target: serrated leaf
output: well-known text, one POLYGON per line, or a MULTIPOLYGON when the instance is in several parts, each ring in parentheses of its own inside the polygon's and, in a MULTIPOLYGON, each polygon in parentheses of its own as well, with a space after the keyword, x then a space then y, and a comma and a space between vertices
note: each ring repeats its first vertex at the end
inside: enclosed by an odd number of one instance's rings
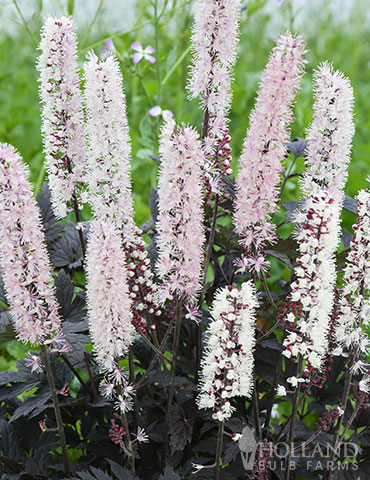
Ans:
POLYGON ((352 213, 356 215, 357 213, 358 205, 358 201, 347 195, 345 195, 344 199, 343 208, 352 213))
POLYGON ((220 174, 218 178, 220 182, 222 189, 223 192, 234 199, 236 196, 236 183, 234 179, 229 176, 224 174, 220 174))
POLYGON ((110 459, 106 459, 110 465, 112 469, 113 474, 117 477, 118 480, 138 480, 138 477, 134 476, 129 470, 123 467, 114 461, 110 459))
POLYGON ((347 231, 348 230, 342 229, 341 234, 341 240, 344 246, 347 247, 349 246, 353 237, 354 236, 347 231))
POLYGON ((76 323, 68 322, 64 322, 62 326, 63 332, 65 337, 68 344, 69 350, 65 355, 74 367, 81 368, 85 366, 84 359, 84 354, 88 352, 84 344, 87 343, 91 343, 91 339, 86 335, 79 333, 87 330, 88 324, 86 320, 76 323))
POLYGON ((51 263, 56 267, 67 267, 72 270, 82 266, 82 252, 78 232, 74 223, 70 221, 68 221, 64 229, 64 237, 59 238, 53 245, 53 247, 50 253, 51 263))
POLYGON ((74 288, 69 275, 61 268, 55 280, 56 292, 57 297, 60 308, 59 311, 62 317, 69 322, 80 322, 86 315, 86 311, 84 310, 85 302, 80 296, 74 296, 74 288))
POLYGON ((16 339, 16 333, 10 320, 10 315, 6 312, 1 312, 0 315, 0 344, 8 342, 16 339))
POLYGON ((21 452, 19 445, 19 440, 16 429, 15 429, 14 425, 3 419, 0 419, 0 451, 2 456, 6 456, 15 459, 20 458, 21 452))
POLYGON ((234 461, 240 453, 238 442, 230 441, 226 446, 222 457, 223 459, 223 463, 230 463, 234 461))
POLYGON ((288 150, 297 158, 305 155, 307 144, 306 140, 303 138, 295 137, 292 142, 287 145, 288 150))
POLYGON ((181 480, 181 479, 178 473, 175 472, 172 466, 167 466, 164 471, 163 473, 159 478, 159 480, 181 480))
POLYGON ((169 430, 170 436, 170 443, 171 453, 173 454, 177 451, 182 452, 187 444, 191 442, 192 434, 192 429, 189 422, 185 418, 177 417, 175 421, 172 422, 169 430))
POLYGON ((7 399, 15 398, 19 395, 32 389, 39 386, 40 384, 40 380, 32 380, 30 381, 13 384, 12 386, 8 387, 2 387, 0 390, 0 402, 7 399))
POLYGON ((23 416, 29 416, 37 409, 38 413, 39 413, 47 408, 46 402, 50 399, 51 395, 49 391, 45 389, 42 393, 37 394, 37 396, 31 397, 24 401, 15 411, 10 420, 12 422, 23 416))
POLYGON ((42 222, 45 235, 45 240, 52 242, 56 240, 63 231, 63 224, 57 222, 57 220, 53 212, 51 201, 51 195, 49 187, 47 183, 43 183, 42 188, 37 194, 37 202, 39 206, 41 213, 42 222))

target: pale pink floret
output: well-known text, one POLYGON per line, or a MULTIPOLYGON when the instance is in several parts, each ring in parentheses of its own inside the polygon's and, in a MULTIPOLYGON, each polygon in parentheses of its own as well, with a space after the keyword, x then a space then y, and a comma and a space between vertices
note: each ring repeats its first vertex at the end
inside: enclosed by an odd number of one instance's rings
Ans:
POLYGON ((195 17, 192 36, 193 52, 194 59, 189 82, 189 91, 192 98, 200 97, 202 108, 209 114, 208 136, 213 140, 207 143, 211 145, 210 151, 214 148, 214 139, 223 134, 228 122, 227 117, 231 101, 231 90, 232 68, 236 60, 236 46, 238 41, 239 25, 239 18, 241 5, 239 0, 200 0, 195 7, 195 17))
POLYGON ((250 243, 257 245, 273 238, 275 229, 270 220, 271 215, 278 209, 278 186, 281 180, 280 175, 283 170, 282 163, 287 151, 287 144, 290 138, 290 130, 289 125, 293 119, 292 109, 304 70, 304 60, 305 46, 302 37, 293 35, 287 32, 278 39, 263 74, 255 106, 251 114, 250 123, 243 146, 243 150, 240 159, 240 168, 237 178, 237 194, 235 204, 234 222, 236 231, 243 238, 250 238, 250 243))
POLYGON ((194 128, 181 126, 175 129, 175 124, 171 120, 162 128, 160 143, 161 166, 158 183, 158 202, 159 212, 157 226, 158 235, 157 242, 159 253, 158 261, 156 266, 159 278, 163 281, 161 296, 163 301, 174 295, 193 300, 201 287, 201 269, 203 257, 203 247, 205 240, 203 224, 203 189, 201 165, 203 161, 200 141, 197 133, 194 128))
POLYGON ((77 58, 77 39, 75 31, 75 24, 71 18, 63 17, 58 19, 49 17, 42 29, 40 46, 41 54, 38 60, 37 68, 40 73, 40 95, 42 107, 42 129, 45 158, 54 211, 58 218, 63 218, 72 208, 74 193, 83 203, 84 199, 82 183, 84 174, 85 149, 82 102, 79 81, 77 58))
POLYGON ((58 306, 52 281, 51 267, 46 248, 39 210, 33 197, 32 187, 28 180, 29 171, 22 161, 20 156, 12 146, 5 144, 0 144, 0 245, 1 271, 10 308, 10 312, 19 340, 33 344, 41 344, 59 334, 61 319, 58 313, 58 306))
POLYGON ((133 340, 134 330, 132 322, 131 301, 129 296, 127 272, 124 253, 122 249, 120 236, 112 223, 94 221, 89 234, 86 269, 87 273, 87 301, 89 326, 97 361, 105 372, 114 372, 116 368, 116 361, 126 353, 133 340))

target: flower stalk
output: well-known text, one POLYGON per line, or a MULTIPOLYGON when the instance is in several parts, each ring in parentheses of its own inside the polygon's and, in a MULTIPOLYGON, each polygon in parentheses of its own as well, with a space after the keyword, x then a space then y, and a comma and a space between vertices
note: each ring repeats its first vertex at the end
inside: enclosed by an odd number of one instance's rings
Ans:
POLYGON ((64 464, 64 471, 67 476, 71 475, 70 474, 70 470, 67 447, 66 439, 61 411, 58 399, 54 377, 49 363, 48 356, 45 345, 41 344, 40 349, 47 376, 52 398, 58 431, 61 444, 63 458, 64 464))

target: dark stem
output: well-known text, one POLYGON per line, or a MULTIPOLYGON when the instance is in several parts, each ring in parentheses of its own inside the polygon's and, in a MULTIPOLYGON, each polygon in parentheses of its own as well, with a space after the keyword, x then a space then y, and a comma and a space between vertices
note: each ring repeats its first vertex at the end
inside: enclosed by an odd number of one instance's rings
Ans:
MULTIPOLYGON (((135 386, 135 380, 134 361, 133 356, 132 347, 129 347, 128 355, 129 365, 129 379, 131 384, 135 386)), ((134 403, 134 411, 135 421, 137 428, 140 424, 139 413, 139 410, 137 397, 136 393, 133 397, 134 403)))
POLYGON ((124 439, 131 466, 132 470, 132 472, 135 476, 135 459, 134 452, 130 435, 130 432, 128 423, 127 418, 125 413, 121 413, 121 419, 123 427, 125 431, 124 439))
POLYGON ((145 342, 158 356, 163 361, 171 364, 171 360, 167 358, 161 350, 160 345, 156 346, 152 343, 150 341, 145 335, 141 335, 141 337, 145 342))
POLYGON ((68 477, 70 475, 70 471, 66 441, 65 433, 63 423, 60 407, 57 394, 56 387, 52 371, 50 365, 45 345, 41 344, 40 348, 47 376, 49 385, 51 392, 56 420, 58 430, 61 444, 62 452, 64 463, 64 467, 65 473, 68 477))
MULTIPOLYGON (((289 480, 291 471, 290 464, 293 452, 293 448, 292 447, 294 439, 294 435, 296 419, 298 409, 299 405, 299 395, 301 387, 301 383, 299 382, 296 388, 294 397, 293 406, 291 417, 290 430, 289 434, 288 447, 288 452, 285 477, 285 480, 289 480)), ((302 374, 303 366, 303 361, 302 356, 300 356, 297 371, 297 377, 300 378, 302 374)))
POLYGON ((282 364, 280 356, 276 367, 272 386, 271 395, 269 406, 267 410, 264 425, 264 429, 266 432, 268 431, 271 418, 271 415, 274 403, 275 395, 275 391, 278 384, 279 379, 281 372, 282 364))
MULTIPOLYGON (((305 391, 304 391, 302 396, 298 403, 298 408, 302 405, 311 388, 312 387, 314 382, 317 377, 317 372, 312 378, 310 382, 306 387, 305 391)), ((287 419, 284 424, 281 428, 278 434, 276 439, 274 440, 274 444, 276 445, 283 435, 285 430, 289 424, 292 418, 292 413, 287 419)))
MULTIPOLYGON (((353 374, 352 368, 357 354, 357 347, 351 352, 348 364, 348 370, 346 378, 343 392, 341 402, 341 409, 343 410, 343 414, 339 417, 335 431, 334 446, 330 457, 330 461, 334 460, 336 452, 336 448, 338 447, 340 434, 340 430, 342 426, 344 418, 344 412, 345 412, 349 396, 350 390, 353 374)), ((328 472, 327 480, 330 480, 332 472, 330 469, 328 472)))
POLYGON ((96 397, 98 396, 98 392, 96 386, 91 370, 88 359, 85 351, 84 354, 84 360, 89 377, 91 383, 94 396, 96 397))
MULTIPOLYGON (((138 382, 135 387, 136 391, 139 387, 140 388, 146 377, 153 368, 155 364, 159 358, 159 353, 156 353, 156 354, 150 364, 143 376, 138 382)), ((161 343, 159 351, 163 352, 164 349, 168 338, 172 330, 175 321, 174 317, 171 321, 170 325, 169 325, 161 343)))
POLYGON ((351 416, 343 432, 338 441, 338 443, 335 448, 334 451, 336 451, 338 447, 339 447, 348 431, 349 430, 359 411, 362 405, 361 403, 358 403, 351 416))
POLYGON ((224 428, 224 422, 220 422, 219 427, 218 434, 216 451, 215 464, 215 480, 220 480, 221 466, 221 459, 223 442, 224 428))
POLYGON ((254 373, 253 375, 253 379, 254 383, 252 399, 253 401, 253 407, 254 417, 256 432, 258 439, 261 439, 262 437, 261 429, 261 425, 259 413, 259 408, 258 395, 256 381, 254 373))
MULTIPOLYGON (((79 225, 81 221, 80 216, 79 207, 77 199, 76 190, 74 190, 72 194, 72 200, 75 217, 77 225, 79 225)), ((79 227, 78 232, 81 247, 83 259, 85 258, 86 250, 85 244, 83 236, 82 229, 80 228, 79 227)), ((68 156, 66 156, 67 169, 70 174, 72 174, 72 168, 70 160, 68 156)))
MULTIPOLYGON (((209 265, 212 253, 212 249, 214 241, 216 228, 218 205, 220 196, 216 195, 215 200, 214 209, 210 232, 209 237, 207 253, 205 260, 204 268, 203 283, 202 282, 203 287, 200 296, 199 301, 199 305, 201 311, 202 306, 205 295, 208 270, 209 265)), ((200 323, 197 327, 197 338, 196 359, 195 382, 197 385, 200 366, 202 352, 201 343, 201 338, 202 328, 200 323)))
POLYGON ((181 299, 178 298, 176 301, 175 328, 173 341, 172 362, 170 374, 170 381, 168 389, 167 416, 166 416, 165 433, 162 454, 162 468, 164 468, 169 433, 169 429, 171 422, 172 406, 174 395, 175 389, 175 385, 176 369, 181 327, 182 304, 181 299))
POLYGON ((91 391, 89 389, 87 385, 77 371, 73 366, 66 356, 60 353, 59 355, 66 364, 70 369, 76 377, 85 390, 91 395, 91 391))

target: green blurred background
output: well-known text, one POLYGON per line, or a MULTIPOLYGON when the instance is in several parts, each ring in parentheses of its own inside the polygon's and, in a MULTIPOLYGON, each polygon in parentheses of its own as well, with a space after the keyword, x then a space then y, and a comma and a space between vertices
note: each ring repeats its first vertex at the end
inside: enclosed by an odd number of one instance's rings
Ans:
MULTIPOLYGON (((188 50, 194 2, 188 1, 78 0, 43 1, 39 0, 1 1, 0 25, 0 139, 16 146, 30 166, 34 184, 39 186, 43 178, 37 74, 35 68, 40 27, 46 15, 73 15, 77 22, 80 47, 80 64, 82 68, 86 52, 93 47, 98 54, 102 50, 105 38, 112 37, 121 62, 127 99, 129 121, 133 146, 133 180, 137 222, 141 225, 149 216, 147 204, 150 185, 155 183, 155 165, 149 156, 156 153, 160 120, 151 118, 148 114, 149 108, 158 104, 164 109, 173 110, 177 121, 184 121, 200 127, 201 115, 196 101, 188 101, 185 88, 190 55, 188 50), (156 48, 159 62, 153 65, 143 60, 136 68, 131 59, 130 44, 139 39, 145 47, 148 43, 156 48)), ((312 73, 321 61, 328 60, 349 77, 355 92, 356 131, 347 192, 354 197, 359 188, 365 187, 370 165, 370 0, 295 0, 282 2, 278 0, 252 0, 243 3, 239 55, 235 71, 234 90, 230 129, 235 167, 262 70, 278 34, 289 28, 305 36, 309 50, 307 70, 296 107, 296 117, 291 136, 302 136, 311 119, 312 87, 312 73)))

